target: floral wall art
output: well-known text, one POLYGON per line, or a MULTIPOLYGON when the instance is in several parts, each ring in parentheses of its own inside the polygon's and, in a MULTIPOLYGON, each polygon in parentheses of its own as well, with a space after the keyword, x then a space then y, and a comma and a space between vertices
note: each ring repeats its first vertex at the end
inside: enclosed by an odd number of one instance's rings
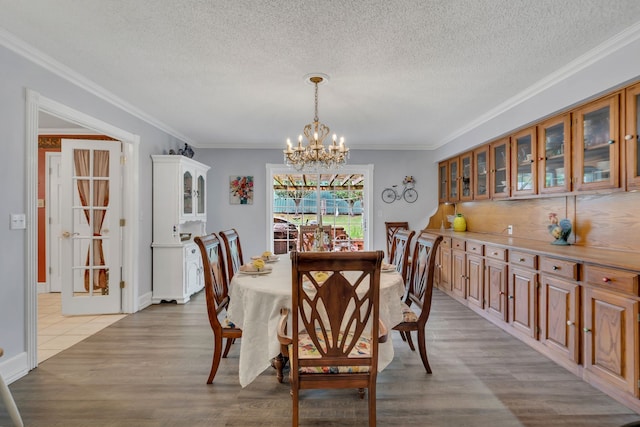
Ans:
POLYGON ((229 184, 230 204, 253 204, 253 176, 234 176, 230 176, 229 184))

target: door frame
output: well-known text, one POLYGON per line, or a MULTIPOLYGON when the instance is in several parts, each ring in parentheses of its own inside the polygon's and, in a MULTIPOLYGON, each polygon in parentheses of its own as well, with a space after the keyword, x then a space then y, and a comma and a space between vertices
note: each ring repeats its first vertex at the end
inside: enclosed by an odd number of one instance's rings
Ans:
POLYGON ((130 226, 124 227, 122 238, 122 279, 127 284, 122 293, 122 313, 133 313, 139 310, 138 293, 138 266, 134 261, 138 246, 139 234, 137 227, 132 226, 138 217, 139 207, 139 150, 140 136, 131 133, 45 97, 30 89, 26 89, 26 148, 26 263, 25 280, 26 292, 25 308, 26 316, 26 338, 27 362, 29 371, 37 367, 37 260, 38 238, 37 220, 38 174, 38 114, 43 112, 80 126, 111 137, 123 143, 123 155, 126 159, 123 166, 122 189, 122 211, 130 226))
MULTIPOLYGON (((60 288, 54 290, 52 284, 52 276, 51 272, 53 249, 52 250, 53 245, 57 243, 57 236, 54 235, 50 218, 53 218, 52 205, 52 201, 56 198, 51 197, 52 177, 51 178, 52 172, 51 163, 56 157, 60 163, 61 161, 61 152, 45 152, 45 160, 47 171, 45 175, 46 179, 45 206, 46 230, 46 265, 47 267, 45 285, 44 289, 39 290, 48 293, 51 292, 61 292, 60 288)), ((58 258, 61 252, 57 250, 58 258)), ((59 184, 59 176, 57 180, 59 184)))
MULTIPOLYGON (((370 250, 372 239, 371 217, 373 208, 373 200, 372 196, 374 175, 374 164, 358 165, 351 165, 347 164, 341 168, 340 172, 347 171, 351 173, 363 174, 366 185, 363 191, 363 196, 364 250, 370 250)), ((274 203, 273 196, 273 179, 274 175, 283 174, 290 174, 293 170, 285 164, 266 164, 266 189, 265 193, 267 196, 266 223, 266 237, 267 247, 273 247, 273 207, 274 203)), ((328 173, 325 170, 320 173, 328 173)))

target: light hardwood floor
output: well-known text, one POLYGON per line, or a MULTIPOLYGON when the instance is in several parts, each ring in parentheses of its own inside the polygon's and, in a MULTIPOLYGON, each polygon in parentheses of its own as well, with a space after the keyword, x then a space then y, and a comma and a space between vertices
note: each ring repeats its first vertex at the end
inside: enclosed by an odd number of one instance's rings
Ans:
MULTIPOLYGON (((212 354, 212 335, 207 321, 203 295, 199 294, 187 305, 155 305, 121 320, 45 361, 36 369, 10 386, 26 426, 143 426, 290 426, 291 402, 287 384, 278 384, 270 368, 243 390, 238 383, 238 342, 221 365, 213 385, 206 385, 212 354)), ((640 420, 640 416, 589 385, 440 292, 436 291, 427 336, 432 375, 425 374, 418 354, 413 352, 394 334, 395 360, 378 376, 377 413, 379 426, 617 426, 640 420)), ((301 426, 367 426, 367 400, 360 400, 355 390, 330 390, 326 391, 303 391, 301 403, 301 426)), ((3 407, 0 411, 0 426, 11 425, 3 407)))

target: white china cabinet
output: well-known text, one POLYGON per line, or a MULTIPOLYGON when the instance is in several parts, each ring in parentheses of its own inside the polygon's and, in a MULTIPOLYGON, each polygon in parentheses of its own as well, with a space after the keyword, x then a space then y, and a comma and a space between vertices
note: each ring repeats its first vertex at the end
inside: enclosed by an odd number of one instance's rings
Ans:
POLYGON ((153 289, 152 302, 156 304, 165 301, 174 301, 179 304, 188 302, 191 296, 203 288, 203 267, 197 247, 193 241, 193 237, 206 234, 206 176, 209 166, 180 155, 153 155, 153 241, 152 245, 153 255, 153 289))

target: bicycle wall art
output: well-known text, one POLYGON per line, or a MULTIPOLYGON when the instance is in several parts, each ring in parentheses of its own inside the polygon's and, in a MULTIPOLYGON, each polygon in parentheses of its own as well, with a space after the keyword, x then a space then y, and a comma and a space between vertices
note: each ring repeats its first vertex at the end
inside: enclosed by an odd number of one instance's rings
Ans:
POLYGON ((415 180, 413 176, 405 176, 403 180, 403 188, 401 192, 398 192, 398 185, 394 185, 391 187, 384 189, 382 193, 382 200, 387 203, 392 203, 397 200, 404 198, 405 201, 409 203, 413 203, 418 199, 418 194, 414 187, 415 185, 415 180))

